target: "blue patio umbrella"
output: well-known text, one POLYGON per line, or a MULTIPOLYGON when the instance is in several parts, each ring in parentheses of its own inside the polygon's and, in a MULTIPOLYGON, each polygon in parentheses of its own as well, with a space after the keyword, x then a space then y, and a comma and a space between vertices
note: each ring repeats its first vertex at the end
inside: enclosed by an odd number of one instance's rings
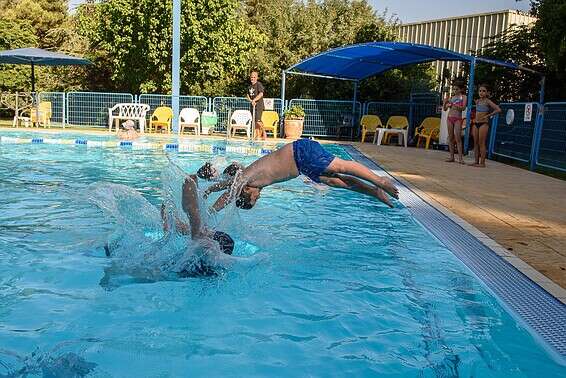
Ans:
POLYGON ((87 65, 92 63, 89 60, 82 58, 49 51, 37 48, 21 48, 17 49, 0 51, 0 63, 9 64, 26 64, 31 65, 31 72, 32 92, 35 92, 35 74, 34 69, 35 65, 53 66, 70 65, 87 65))

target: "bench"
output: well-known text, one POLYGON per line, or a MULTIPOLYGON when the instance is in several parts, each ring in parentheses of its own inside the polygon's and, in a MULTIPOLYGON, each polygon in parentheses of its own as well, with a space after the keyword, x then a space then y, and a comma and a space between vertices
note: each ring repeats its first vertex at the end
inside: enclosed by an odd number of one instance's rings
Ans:
POLYGON ((144 133, 145 126, 146 120, 146 113, 150 110, 150 106, 146 104, 126 103, 119 103, 110 108, 109 109, 109 131, 112 131, 112 127, 115 122, 116 132, 119 130, 119 120, 131 120, 139 122, 140 133, 144 133))

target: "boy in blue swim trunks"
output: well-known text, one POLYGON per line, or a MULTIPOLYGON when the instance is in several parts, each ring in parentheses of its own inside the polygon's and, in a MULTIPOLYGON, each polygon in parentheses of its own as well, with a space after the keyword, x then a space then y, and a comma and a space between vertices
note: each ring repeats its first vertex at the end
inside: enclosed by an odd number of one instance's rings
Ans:
POLYGON ((297 177, 302 173, 315 182, 338 188, 348 189, 374 197, 392 208, 392 204, 389 197, 398 198, 398 190, 390 179, 378 176, 362 164, 352 161, 343 160, 326 151, 318 142, 306 139, 301 139, 286 145, 276 151, 257 160, 243 170, 240 174, 235 177, 216 184, 208 188, 204 194, 229 189, 219 197, 213 206, 214 211, 219 211, 232 201, 236 200, 236 206, 243 209, 251 209, 255 204, 263 188, 274 183, 286 181, 297 177))

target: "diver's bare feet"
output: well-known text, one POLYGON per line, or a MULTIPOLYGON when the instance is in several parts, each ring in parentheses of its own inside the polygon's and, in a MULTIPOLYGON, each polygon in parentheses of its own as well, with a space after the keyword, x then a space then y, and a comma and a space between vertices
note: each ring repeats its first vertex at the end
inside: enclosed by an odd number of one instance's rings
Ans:
POLYGON ((385 191, 378 187, 376 187, 374 196, 379 200, 385 204, 389 207, 392 208, 394 207, 390 199, 388 194, 385 191))
POLYGON ((397 199, 399 198, 398 194, 398 190, 391 179, 384 177, 382 177, 379 184, 379 187, 386 191, 389 195, 397 199))

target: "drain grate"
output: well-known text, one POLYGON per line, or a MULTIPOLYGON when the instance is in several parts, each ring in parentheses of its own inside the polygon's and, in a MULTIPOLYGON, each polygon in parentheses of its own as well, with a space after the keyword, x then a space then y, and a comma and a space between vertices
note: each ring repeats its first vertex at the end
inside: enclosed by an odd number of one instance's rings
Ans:
MULTIPOLYGON (((486 284, 489 289, 502 300, 505 305, 513 311, 554 349, 562 356, 566 358, 566 306, 506 261, 451 219, 433 207, 404 185, 400 183, 400 190, 404 203, 415 218, 425 227, 486 284)), ((351 146, 346 146, 346 150, 354 159, 373 169, 385 172, 381 167, 351 146)))

